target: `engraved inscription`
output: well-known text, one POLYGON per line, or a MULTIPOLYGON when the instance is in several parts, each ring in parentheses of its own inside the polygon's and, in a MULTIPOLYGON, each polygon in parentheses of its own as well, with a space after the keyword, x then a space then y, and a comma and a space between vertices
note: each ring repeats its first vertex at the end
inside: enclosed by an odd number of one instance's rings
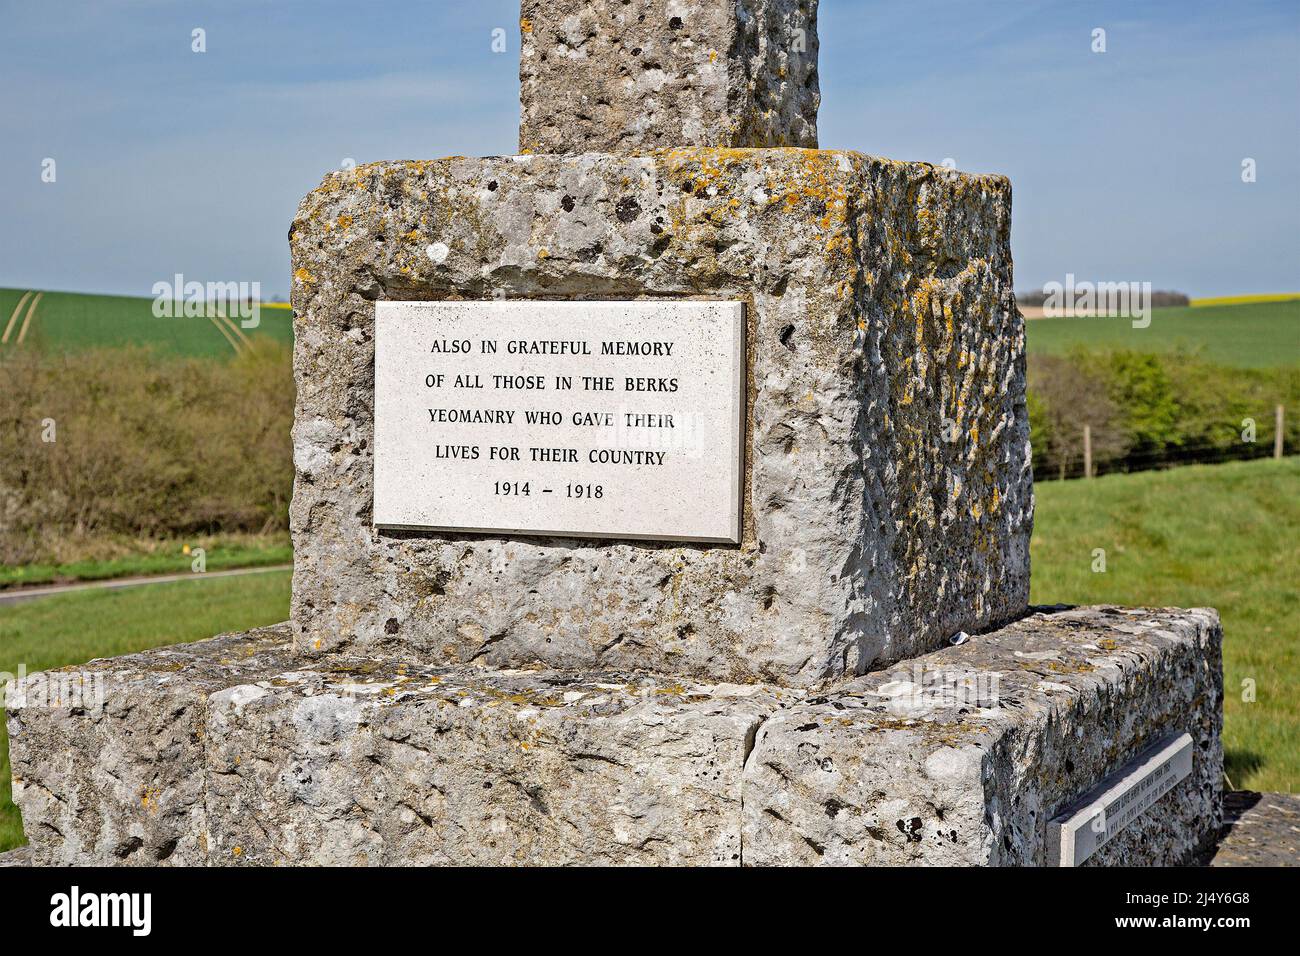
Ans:
POLYGON ((573 302, 381 302, 376 305, 374 486, 374 522, 378 527, 614 538, 648 538, 728 543, 739 542, 744 360, 742 303, 732 302, 661 301, 573 302))

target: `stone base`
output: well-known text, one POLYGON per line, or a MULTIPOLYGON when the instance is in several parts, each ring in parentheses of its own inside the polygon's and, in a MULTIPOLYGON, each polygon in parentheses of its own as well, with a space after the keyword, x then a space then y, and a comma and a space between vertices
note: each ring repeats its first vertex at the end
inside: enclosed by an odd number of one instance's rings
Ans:
POLYGON ((14 799, 23 814, 24 828, 36 863, 54 865, 200 865, 208 860, 203 770, 209 694, 233 684, 275 676, 293 664, 288 625, 279 625, 33 675, 11 689, 6 698, 14 799))
POLYGON ((29 847, 24 846, 0 853, 0 868, 28 867, 32 865, 32 855, 29 847))
POLYGON ((1250 791, 1232 791, 1225 793, 1223 823, 1216 845, 1202 856, 1203 865, 1217 867, 1300 867, 1300 795, 1292 793, 1261 793, 1250 791))
POLYGON ((51 705, 22 688, 10 695, 9 721, 15 790, 36 863, 385 864, 708 864, 1045 865, 1049 818, 1153 742, 1184 731, 1196 741, 1192 773, 1098 852, 1089 864, 1174 864, 1186 861, 1216 834, 1221 816, 1221 630, 1211 610, 1046 609, 992 633, 822 691, 684 682, 643 674, 442 668, 338 657, 295 662, 279 648, 289 637, 283 626, 89 665, 81 670, 107 674, 104 709, 51 705))

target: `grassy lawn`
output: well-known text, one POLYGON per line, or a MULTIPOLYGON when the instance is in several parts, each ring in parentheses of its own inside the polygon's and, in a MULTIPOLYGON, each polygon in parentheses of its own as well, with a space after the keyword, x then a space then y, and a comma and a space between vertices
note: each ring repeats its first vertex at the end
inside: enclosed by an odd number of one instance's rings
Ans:
MULTIPOLYGON (((159 645, 193 641, 224 632, 274 623, 288 618, 290 574, 286 571, 230 578, 189 581, 44 598, 12 605, 0 605, 0 672, 16 674, 21 664, 29 674, 48 668, 82 663, 94 658, 130 653, 159 645)), ((0 852, 23 842, 18 812, 10 801, 10 771, 6 736, 0 719, 0 852)))
POLYGON ((1238 303, 1152 310, 1150 326, 1134 329, 1130 319, 1122 317, 1045 318, 1026 321, 1026 338, 1029 354, 1063 354, 1078 346, 1091 350, 1126 349, 1142 352, 1160 352, 1185 349, 1219 364, 1241 367, 1270 367, 1300 363, 1300 300, 1238 303))
POLYGON ((241 535, 202 539, 185 542, 143 543, 126 548, 137 552, 98 560, 80 560, 61 564, 0 565, 0 591, 13 587, 43 585, 76 581, 91 581, 145 575, 191 572, 196 553, 184 551, 186 547, 203 549, 206 570, 211 571, 292 563, 292 550, 287 533, 265 536, 241 535))
POLYGON ((1089 481, 1036 483, 1037 510, 1032 549, 1032 600, 1036 603, 1107 603, 1160 606, 1214 606, 1221 613, 1225 637, 1225 745, 1228 775, 1236 788, 1292 791, 1300 788, 1300 614, 1300 458, 1265 460, 1104 477, 1089 481), (1095 548, 1105 548, 1106 573, 1091 571, 1095 548), (1255 702, 1244 701, 1246 681, 1255 682, 1255 702))

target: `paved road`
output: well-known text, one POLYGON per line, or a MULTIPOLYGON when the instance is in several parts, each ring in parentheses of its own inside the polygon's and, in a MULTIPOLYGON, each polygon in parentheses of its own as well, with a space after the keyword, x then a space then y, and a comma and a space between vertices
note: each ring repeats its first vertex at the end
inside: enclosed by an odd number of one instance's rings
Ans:
POLYGON ((187 580, 218 578, 292 570, 291 563, 271 566, 203 572, 189 572, 174 574, 130 577, 99 581, 6 590, 0 590, 0 605, 9 604, 41 597, 103 589, 114 589, 187 580))

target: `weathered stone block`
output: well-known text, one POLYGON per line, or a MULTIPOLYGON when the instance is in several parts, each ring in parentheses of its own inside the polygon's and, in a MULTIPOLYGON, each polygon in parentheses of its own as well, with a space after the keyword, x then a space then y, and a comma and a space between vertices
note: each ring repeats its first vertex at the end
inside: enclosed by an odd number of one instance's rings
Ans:
POLYGON ((700 146, 756 147, 777 146, 817 147, 816 117, 820 99, 817 70, 816 0, 523 0, 521 7, 521 153, 638 152, 661 147, 700 146))
POLYGON ((217 864, 556 865, 734 865, 740 861, 741 771, 756 727, 778 705, 775 693, 762 687, 682 685, 646 677, 417 668, 340 658, 319 669, 291 673, 213 694, 208 726, 207 776, 211 857, 217 864))
POLYGON ((6 701, 14 802, 20 808, 34 863, 41 865, 198 865, 207 861, 203 759, 207 695, 222 687, 282 671, 292 660, 287 624, 36 674, 12 686, 6 701))
POLYGON ((1047 824, 1059 811, 1153 743, 1185 731, 1195 742, 1192 773, 1101 849, 1086 865, 1180 865, 1214 837, 1221 816, 1222 633, 1213 610, 1081 608, 1038 614, 887 672, 864 676, 823 697, 782 710, 761 726, 744 779, 744 860, 751 864, 980 865, 1048 865, 1050 858, 1047 824))
POLYGON ((17 848, 0 853, 0 868, 23 867, 29 867, 33 865, 31 849, 27 846, 17 848))
POLYGON ((1152 743, 1185 732, 1195 741, 1192 773, 1106 845, 1089 865, 1166 865, 1184 862, 1217 831, 1220 817, 1222 679, 1218 617, 1210 610, 1083 608, 1039 613, 888 672, 871 673, 825 693, 632 675, 415 666, 398 661, 332 657, 300 670, 280 671, 283 628, 142 654, 112 667, 106 717, 96 722, 18 701, 10 722, 24 824, 40 863, 387 864, 706 864, 1047 865, 1049 819, 1152 743))
POLYGON ((1032 500, 1024 387, 1024 331, 1014 303, 1009 245, 1010 188, 1006 180, 833 151, 684 149, 640 157, 542 156, 375 164, 332 176, 303 202, 292 228, 296 378, 293 620, 296 643, 306 652, 406 656, 420 662, 658 671, 713 680, 808 685, 933 650, 958 631, 991 627, 1022 612, 1027 602, 1032 500), (381 299, 563 299, 708 298, 746 302, 748 407, 743 539, 740 547, 378 531, 371 525, 374 301, 381 299))

